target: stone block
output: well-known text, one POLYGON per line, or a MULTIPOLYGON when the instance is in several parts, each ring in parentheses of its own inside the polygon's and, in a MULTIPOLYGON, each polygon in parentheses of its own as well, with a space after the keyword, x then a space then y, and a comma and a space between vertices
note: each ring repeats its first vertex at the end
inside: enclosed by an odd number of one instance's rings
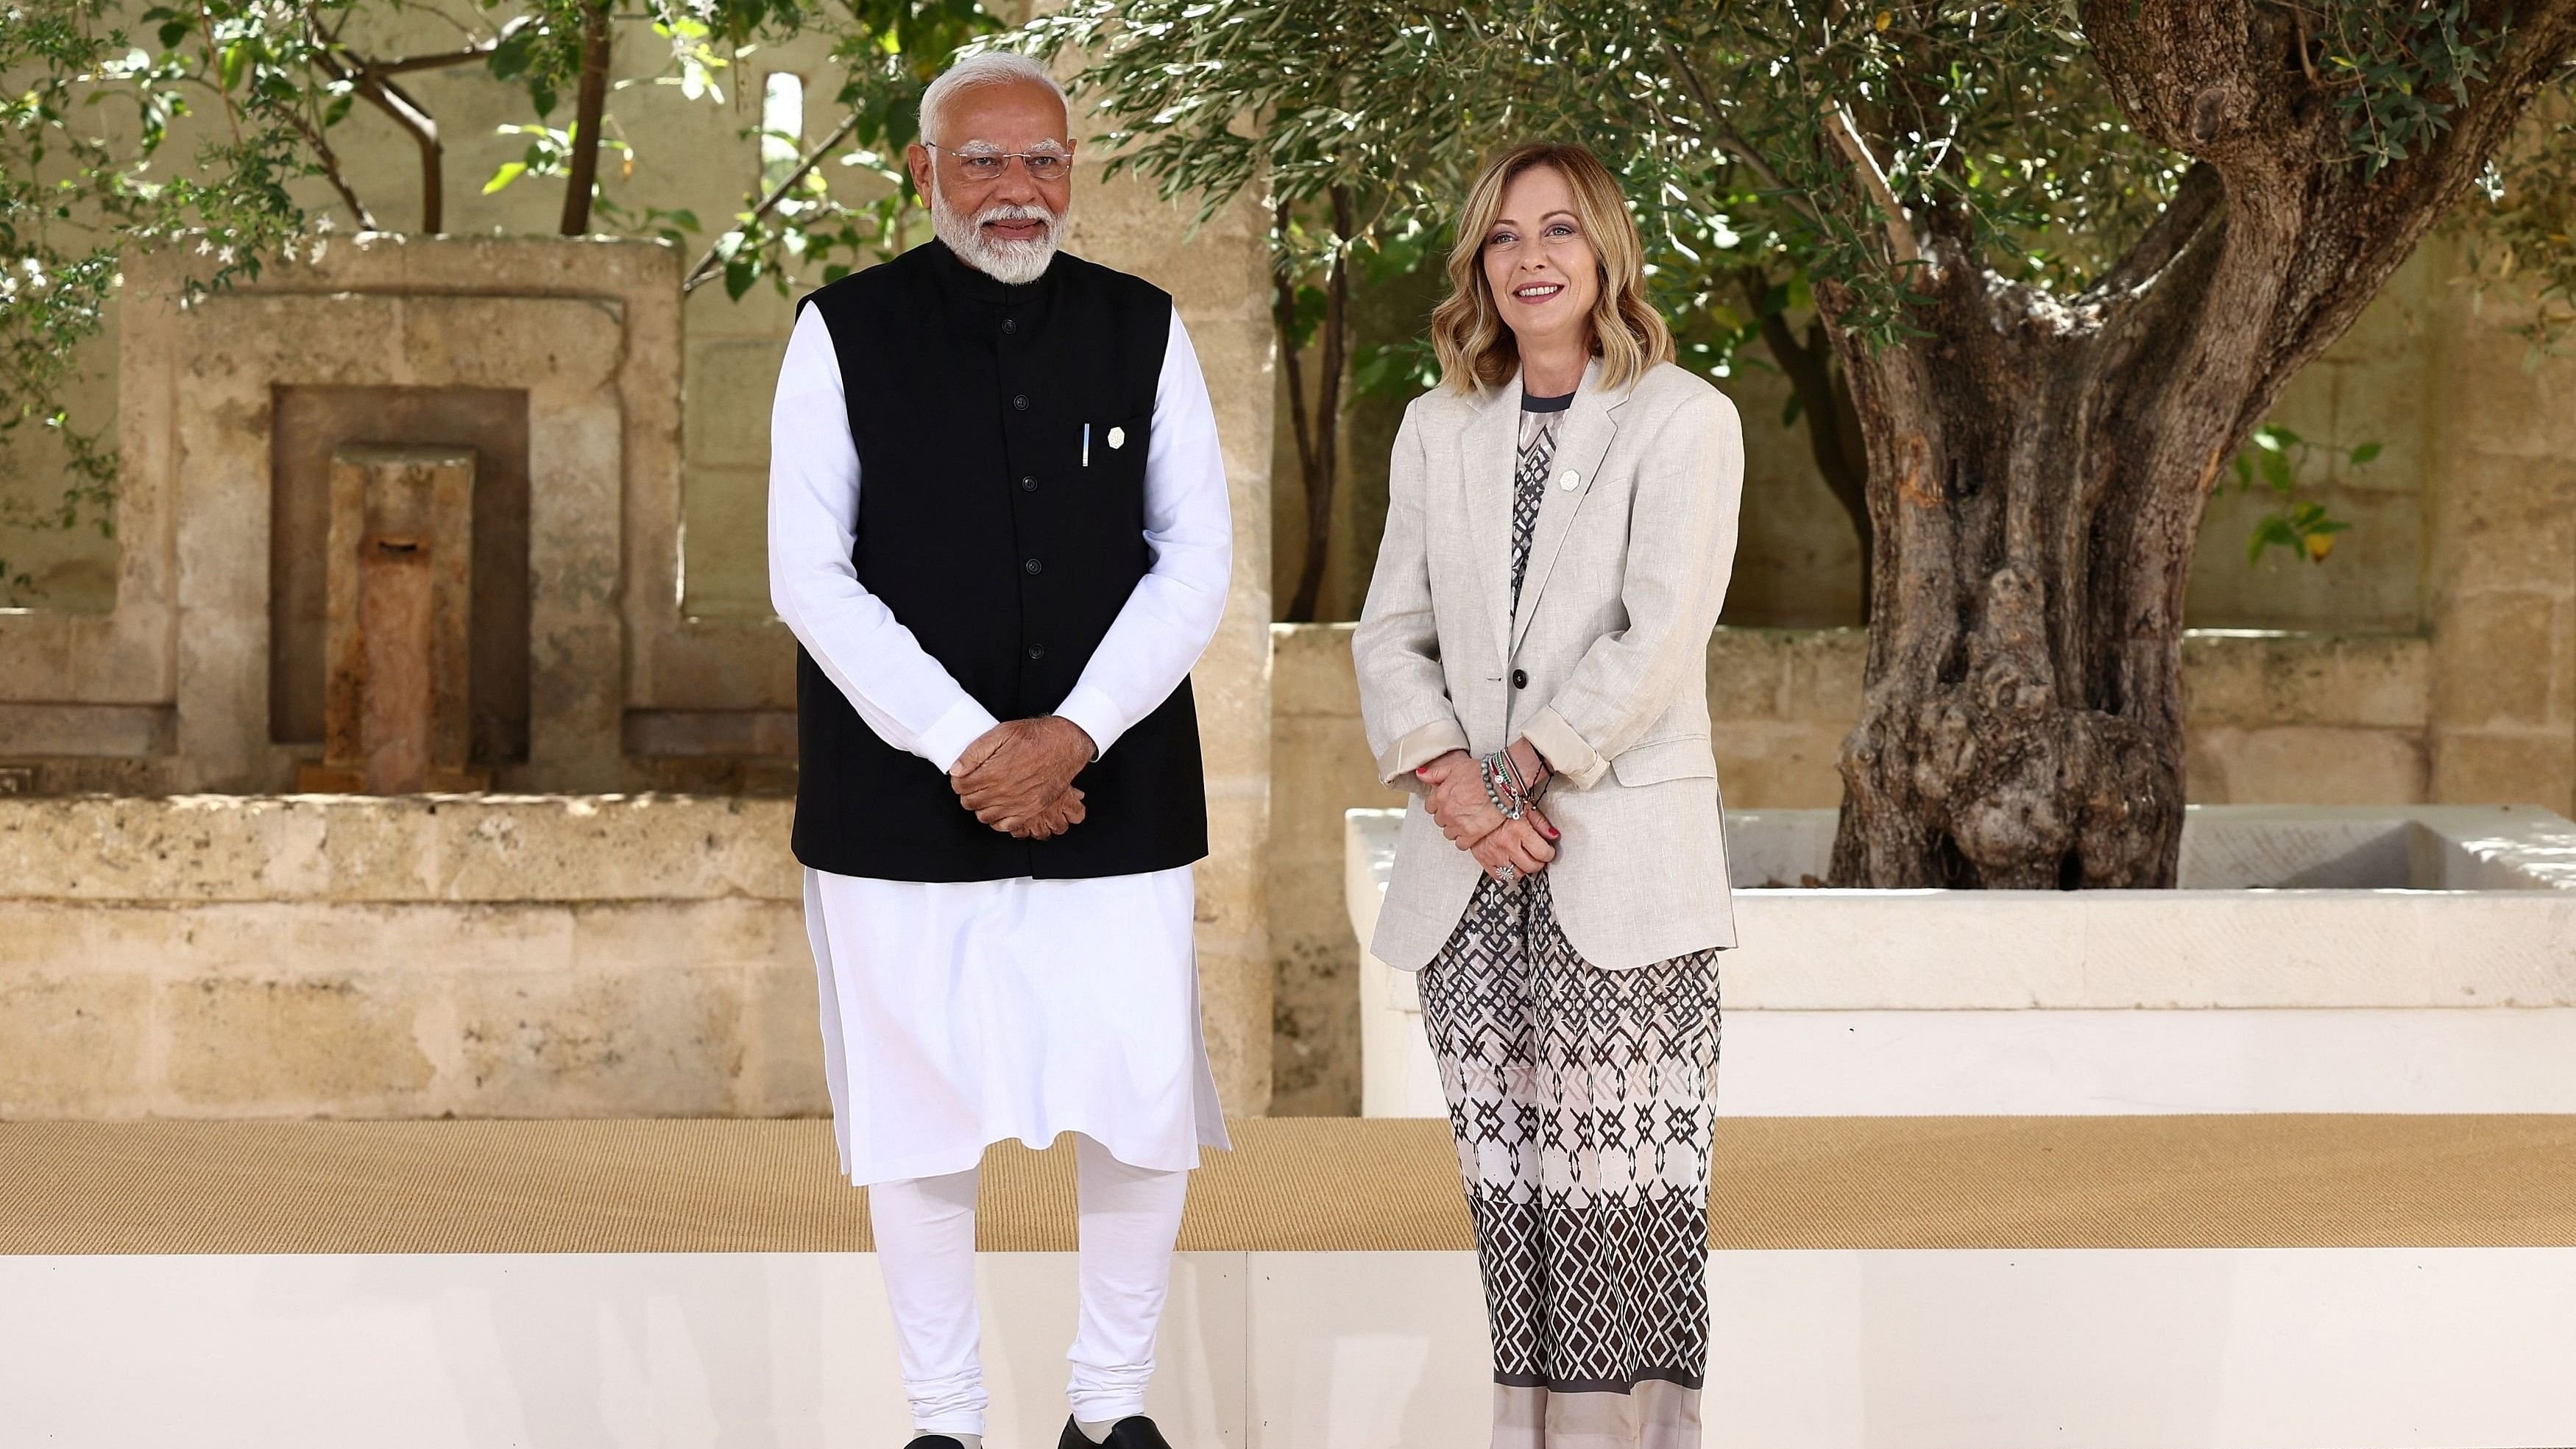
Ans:
POLYGON ((748 1010, 748 1053, 743 1078, 738 1085, 735 1110, 742 1115, 769 1117, 830 1115, 831 1105, 824 1071, 816 969, 809 949, 790 960, 776 962, 747 974, 748 1010))
POLYGON ((1819 723, 1804 721, 1745 721, 1730 719, 1714 724, 1713 740, 1722 794, 1730 809, 1824 808, 1838 806, 1843 795, 1837 757, 1849 723, 1819 723))
MULTIPOLYGON (((686 560, 683 611, 690 618, 773 619, 766 559, 766 472, 762 467, 693 462, 688 467, 683 493, 686 560)), ((655 697, 668 700, 690 687, 688 682, 657 670, 655 697)))
POLYGON ((142 1095, 141 1069, 150 1010, 150 983, 142 975, 122 973, 54 974, 0 964, 0 1119, 94 1116, 138 1101, 142 1095))
POLYGON ((2445 729, 2541 725, 2551 718, 2550 699, 2561 642, 2558 625, 2560 598, 2540 592, 2481 591, 2452 598, 2438 619, 2434 656, 2434 712, 2445 729))
POLYGON ((1216 1083, 1227 1114, 1237 1116, 1259 1116, 1267 1113, 1271 1094, 1273 1055, 1272 997, 1274 970, 1266 950, 1257 956, 1240 951, 1212 950, 1203 943, 1199 952, 1202 1022, 1216 1083))
POLYGON ((2472 320, 2465 324, 2461 343, 2445 350, 2445 394, 2451 409, 2445 429, 2452 436, 2472 440, 2482 452, 2559 463, 2576 454, 2576 420, 2563 401, 2576 393, 2576 363, 2556 358, 2531 367, 2525 346, 2498 327, 2472 320))
POLYGON ((726 1115, 735 1109, 735 1086, 746 1060, 746 973, 737 969, 696 970, 681 964, 660 963, 624 971, 494 973, 459 979, 453 985, 458 1075, 444 1094, 453 1110, 467 1116, 726 1115))
POLYGON ((1863 682, 1867 661, 1867 633, 1858 629, 1824 629, 1790 634, 1787 647, 1788 687, 1784 712, 1786 718, 1823 722, 1845 731, 1857 720, 1863 700, 1863 682))
POLYGON ((2187 792, 2209 777, 2197 771, 2215 770, 2222 794, 2187 796, 2198 803, 2363 804, 2411 803, 2426 799, 2428 768, 2422 736, 2414 731, 2300 726, 2195 733, 2193 748, 2187 749, 2187 792))
POLYGON ((1271 625, 1273 713, 1281 717, 1311 715, 1356 723, 1359 716, 1359 698, 1350 642, 1356 626, 1351 624, 1275 624, 1271 625))
POLYGON ((1375 765, 1354 718, 1311 715, 1281 719, 1275 727, 1272 820, 1267 848, 1274 862, 1338 861, 1342 847, 1342 811, 1353 808, 1386 808, 1403 805, 1407 794, 1378 784, 1375 765))
POLYGON ((2446 804, 2533 804, 2562 813, 2576 812, 2576 740, 2563 731, 2486 731, 2444 728, 2434 731, 2431 753, 2431 799, 2446 804))
POLYGON ((435 1064, 422 1039, 437 981, 426 973, 379 970, 346 970, 333 976, 203 977, 162 982, 153 1003, 167 1047, 166 1086, 178 1111, 188 1114, 331 1116, 414 1115, 434 1082, 435 1064))
POLYGON ((2469 445, 2447 466, 2437 504, 2438 550, 2435 562, 2442 590, 2499 588, 2561 593, 2576 589, 2576 462, 2564 456, 2539 460, 2487 452, 2480 435, 2470 434, 2469 445))
POLYGON ((2432 659, 2428 640, 2413 634, 2314 634, 2195 629, 2185 634, 2183 649, 2188 720, 2194 728, 2223 723, 2254 727, 2290 724, 2318 724, 2421 728, 2429 718, 2432 659))
POLYGON ((785 349, 783 338, 705 340, 690 346, 686 386, 687 454, 689 463, 765 467, 768 460, 771 406, 785 349))
POLYGON ((579 903, 559 913, 569 918, 571 935, 570 968, 577 973, 606 977, 673 970, 754 972, 811 958, 800 903, 737 899, 691 901, 639 900, 579 903))
POLYGON ((1708 702, 1713 719, 1769 719, 1781 717, 1787 710, 1792 632, 1781 630, 1722 627, 1712 636, 1706 656, 1708 702))

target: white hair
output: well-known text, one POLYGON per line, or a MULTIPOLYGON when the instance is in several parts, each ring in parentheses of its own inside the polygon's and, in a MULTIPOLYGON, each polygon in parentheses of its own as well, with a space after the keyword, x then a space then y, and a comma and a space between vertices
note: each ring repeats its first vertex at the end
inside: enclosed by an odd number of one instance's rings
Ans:
POLYGON ((1034 82, 1047 88, 1070 117, 1070 109, 1063 88, 1044 66, 1029 57, 1015 52, 994 51, 979 53, 959 61, 931 82, 921 97, 917 125, 922 141, 943 145, 954 144, 937 133, 937 122, 946 104, 955 94, 979 87, 1001 84, 1034 82))

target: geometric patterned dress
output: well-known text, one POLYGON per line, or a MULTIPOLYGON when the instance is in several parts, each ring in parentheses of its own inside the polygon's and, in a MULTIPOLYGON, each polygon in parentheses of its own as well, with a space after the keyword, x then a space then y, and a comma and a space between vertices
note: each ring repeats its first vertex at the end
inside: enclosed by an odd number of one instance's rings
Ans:
MULTIPOLYGON (((1478 1247, 1495 1360, 1495 1449, 1695 1449, 1700 1443, 1699 1399, 1708 1354, 1707 1209, 1720 1028, 1718 951, 1707 950, 1624 971, 1601 970, 1580 958, 1557 924, 1545 872, 1509 883, 1484 876, 1451 939, 1417 977, 1425 1023, 1439 1066, 1478 1247)), ((1515 609, 1565 399, 1526 399, 1516 474, 1512 577, 1515 609)))

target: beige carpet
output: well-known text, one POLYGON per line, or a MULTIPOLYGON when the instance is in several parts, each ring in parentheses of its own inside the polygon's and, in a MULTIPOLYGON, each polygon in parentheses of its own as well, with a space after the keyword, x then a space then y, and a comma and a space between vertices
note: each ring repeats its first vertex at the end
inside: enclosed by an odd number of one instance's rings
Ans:
MULTIPOLYGON (((1719 1127, 1711 1238, 1718 1248, 2123 1248, 2299 1246, 2576 1246, 2576 1117, 2189 1116, 2118 1118, 1734 1119, 1719 1127)), ((244 1122, 0 1123, 0 1253, 858 1251, 869 1247, 863 1196, 837 1181, 828 1124, 812 1121, 244 1122)), ((1445 1122, 1275 1119, 1236 1123, 1237 1152, 1211 1154, 1194 1184, 1181 1247, 1194 1250, 1452 1250, 1472 1247, 1445 1122)), ((1069 1250, 1073 1245, 1071 1153, 1000 1146, 987 1156, 981 1241, 991 1251, 1069 1250)))

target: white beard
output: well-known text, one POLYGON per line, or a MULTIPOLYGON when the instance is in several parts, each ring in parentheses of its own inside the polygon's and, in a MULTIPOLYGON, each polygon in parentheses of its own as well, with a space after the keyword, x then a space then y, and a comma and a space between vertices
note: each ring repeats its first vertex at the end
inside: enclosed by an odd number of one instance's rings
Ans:
POLYGON ((970 219, 949 206, 934 183, 930 207, 935 235, 965 263, 1007 285, 1025 285, 1041 279, 1060 245, 1067 213, 1052 212, 1043 207, 1003 204, 986 207, 970 219), (1017 241, 992 238, 981 230, 984 222, 998 220, 1035 220, 1045 223, 1043 234, 1034 239, 1017 241))

